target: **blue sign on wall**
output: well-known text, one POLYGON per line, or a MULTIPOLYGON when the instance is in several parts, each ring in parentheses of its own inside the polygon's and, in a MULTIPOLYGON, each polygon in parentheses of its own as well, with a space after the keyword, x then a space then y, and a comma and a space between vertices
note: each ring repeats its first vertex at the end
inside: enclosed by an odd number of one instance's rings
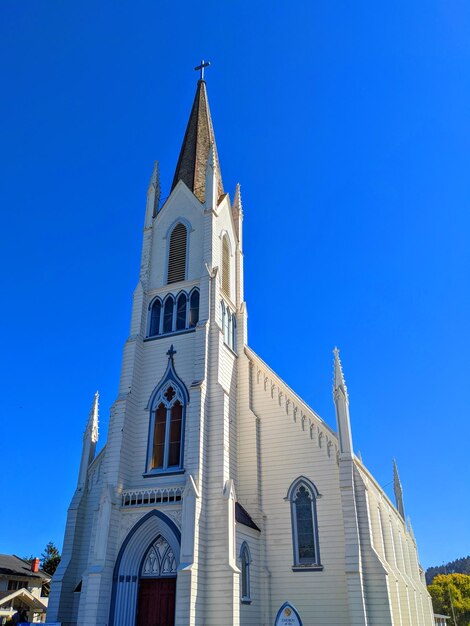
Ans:
POLYGON ((282 605, 277 614, 274 624, 274 626, 302 626, 302 622, 299 614, 295 607, 291 603, 287 601, 282 605))

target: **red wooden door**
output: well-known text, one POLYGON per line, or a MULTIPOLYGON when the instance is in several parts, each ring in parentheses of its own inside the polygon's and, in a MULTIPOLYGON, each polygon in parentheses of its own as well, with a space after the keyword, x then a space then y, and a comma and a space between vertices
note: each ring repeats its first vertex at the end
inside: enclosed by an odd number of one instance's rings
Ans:
POLYGON ((176 578, 169 578, 147 579, 140 579, 138 605, 137 626, 174 626, 175 604, 176 578))

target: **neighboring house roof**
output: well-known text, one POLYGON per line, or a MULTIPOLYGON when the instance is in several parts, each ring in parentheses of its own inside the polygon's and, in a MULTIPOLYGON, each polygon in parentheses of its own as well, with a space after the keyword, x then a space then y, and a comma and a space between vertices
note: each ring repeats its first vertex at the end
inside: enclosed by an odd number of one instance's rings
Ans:
POLYGON ((261 532, 259 528, 245 509, 237 501, 235 504, 235 512, 236 522, 237 522, 251 528, 261 532))
POLYGON ((5 576, 26 577, 36 579, 41 579, 47 581, 51 580, 51 576, 42 570, 38 570, 38 572, 31 572, 31 563, 14 555, 10 555, 0 554, 0 576, 5 576))
POLYGON ((37 598, 30 592, 26 589, 23 588, 10 593, 4 597, 0 599, 0 611, 3 604, 11 604, 11 601, 17 598, 21 599, 25 603, 33 609, 37 611, 41 611, 45 612, 47 610, 47 606, 41 600, 37 598))

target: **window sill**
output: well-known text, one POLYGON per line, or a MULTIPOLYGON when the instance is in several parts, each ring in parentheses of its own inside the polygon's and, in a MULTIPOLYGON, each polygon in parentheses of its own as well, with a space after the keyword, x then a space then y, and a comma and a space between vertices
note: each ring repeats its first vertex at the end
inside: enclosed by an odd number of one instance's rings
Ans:
POLYGON ((170 469, 166 470, 157 470, 149 471, 143 474, 142 473, 143 478, 159 477, 160 476, 175 475, 184 474, 186 470, 182 469, 170 469))
POLYGON ((169 333, 167 333, 151 336, 145 337, 143 340, 144 342, 151 341, 164 338, 171 337, 176 335, 180 335, 195 332, 196 328, 196 327, 186 329, 173 331, 169 333))
POLYGON ((250 598, 243 598, 242 596, 241 600, 241 604, 246 604, 248 605, 252 603, 252 599, 250 598))
POLYGON ((307 564, 305 565, 296 565, 292 566, 292 571, 295 572, 316 571, 321 571, 325 568, 320 564, 307 564))

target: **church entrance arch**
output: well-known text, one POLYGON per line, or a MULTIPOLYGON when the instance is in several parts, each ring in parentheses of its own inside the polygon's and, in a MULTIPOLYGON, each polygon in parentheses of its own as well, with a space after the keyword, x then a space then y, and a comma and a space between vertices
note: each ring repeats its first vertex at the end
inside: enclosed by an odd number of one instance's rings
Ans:
POLYGON ((180 531, 169 517, 157 510, 153 510, 139 520, 126 537, 119 552, 114 571, 109 626, 173 626, 174 622, 176 591, 176 578, 180 555, 180 531))

